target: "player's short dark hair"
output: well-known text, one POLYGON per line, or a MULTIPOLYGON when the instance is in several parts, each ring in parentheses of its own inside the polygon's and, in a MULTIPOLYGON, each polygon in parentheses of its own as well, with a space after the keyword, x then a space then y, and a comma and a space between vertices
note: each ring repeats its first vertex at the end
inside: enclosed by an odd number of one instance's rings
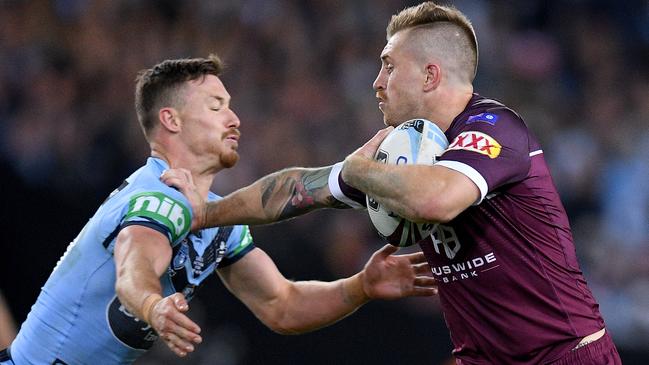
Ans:
POLYGON ((219 76, 223 70, 223 65, 218 55, 212 54, 205 58, 199 58, 166 60, 148 69, 140 71, 136 79, 135 98, 135 107, 139 123, 147 139, 151 131, 157 124, 157 112, 160 108, 168 106, 177 106, 180 102, 178 92, 185 82, 199 79, 209 75, 219 76))
POLYGON ((461 12, 453 6, 438 5, 431 1, 427 1, 415 6, 409 7, 392 16, 386 30, 388 39, 398 32, 404 30, 414 28, 433 28, 440 29, 445 28, 436 26, 448 25, 453 27, 457 27, 464 36, 461 41, 468 46, 465 52, 467 68, 472 66, 471 73, 472 71, 471 80, 475 76, 478 60, 478 49, 477 40, 474 29, 469 19, 461 12))

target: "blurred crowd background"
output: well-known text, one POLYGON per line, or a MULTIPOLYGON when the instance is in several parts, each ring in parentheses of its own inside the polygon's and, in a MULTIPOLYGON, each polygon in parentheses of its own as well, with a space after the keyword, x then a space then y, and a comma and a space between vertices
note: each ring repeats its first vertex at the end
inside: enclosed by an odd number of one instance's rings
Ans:
MULTIPOLYGON (((135 73, 167 58, 201 57, 217 52, 228 66, 223 78, 242 122, 241 159, 236 168, 219 174, 212 190, 224 195, 266 174, 288 166, 321 166, 340 161, 383 126, 371 85, 380 67, 379 55, 385 43, 385 28, 392 14, 417 2, 390 0, 377 1, 309 0, 86 0, 0 0, 0 232, 0 287, 18 324, 22 321, 59 257, 100 203, 133 170, 143 164, 149 151, 138 126, 132 104, 135 73)), ((466 0, 449 2, 467 14, 478 31, 480 62, 475 91, 502 101, 518 111, 540 139, 570 217, 581 265, 626 364, 649 364, 649 1, 643 0, 466 0)), ((139 364, 440 364, 447 360, 452 349, 436 298, 370 303, 343 322, 318 332, 298 337, 279 336, 262 326, 214 277, 192 304, 192 315, 203 327, 205 342, 189 359, 178 361, 163 345, 144 357, 139 364)), ((372 252, 382 245, 364 212, 322 211, 280 224, 251 228, 257 244, 271 254, 286 277, 297 279, 332 279, 356 273, 372 252)))

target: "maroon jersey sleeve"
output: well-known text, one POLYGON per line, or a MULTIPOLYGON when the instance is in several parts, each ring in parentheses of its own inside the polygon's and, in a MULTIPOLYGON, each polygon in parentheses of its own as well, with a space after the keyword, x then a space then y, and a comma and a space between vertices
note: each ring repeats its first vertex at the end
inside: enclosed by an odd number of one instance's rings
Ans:
POLYGON ((530 169, 530 144, 528 131, 524 123, 517 114, 506 108, 497 108, 488 112, 484 112, 473 115, 462 115, 455 121, 447 132, 450 142, 449 147, 441 157, 438 164, 458 171, 468 176, 478 187, 481 193, 481 201, 487 194, 496 190, 500 187, 524 179, 530 169))

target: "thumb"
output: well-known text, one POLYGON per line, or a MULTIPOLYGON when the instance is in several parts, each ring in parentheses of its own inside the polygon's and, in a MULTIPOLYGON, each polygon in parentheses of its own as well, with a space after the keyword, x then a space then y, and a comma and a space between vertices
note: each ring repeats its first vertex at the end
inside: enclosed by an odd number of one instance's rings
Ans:
POLYGON ((377 143, 377 144, 383 141, 388 134, 394 130, 394 127, 390 126, 386 127, 386 128, 379 130, 371 140, 373 142, 377 143))
POLYGON ((380 257, 385 258, 398 251, 399 247, 389 244, 387 244, 381 248, 377 253, 380 257))
POLYGON ((382 129, 380 132, 382 132, 387 135, 388 134, 394 130, 395 129, 394 126, 387 126, 387 127, 382 129))
POLYGON ((356 153, 371 159, 375 155, 377 150, 382 142, 387 136, 394 128, 391 126, 380 130, 369 140, 360 148, 354 153, 356 153))
POLYGON ((184 296, 180 293, 176 293, 173 297, 173 301, 175 305, 178 310, 184 312, 188 310, 188 304, 184 296))

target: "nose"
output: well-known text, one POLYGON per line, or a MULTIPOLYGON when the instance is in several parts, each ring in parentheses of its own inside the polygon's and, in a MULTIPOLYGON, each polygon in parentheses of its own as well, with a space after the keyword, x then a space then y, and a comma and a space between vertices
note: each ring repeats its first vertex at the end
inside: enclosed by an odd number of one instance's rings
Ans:
POLYGON ((385 79, 383 70, 380 70, 378 74, 372 85, 374 90, 377 91, 381 90, 385 90, 385 79))
POLYGON ((240 125, 240 120, 236 113, 232 110, 230 108, 230 116, 228 119, 228 123, 227 127, 232 128, 238 128, 240 125))

